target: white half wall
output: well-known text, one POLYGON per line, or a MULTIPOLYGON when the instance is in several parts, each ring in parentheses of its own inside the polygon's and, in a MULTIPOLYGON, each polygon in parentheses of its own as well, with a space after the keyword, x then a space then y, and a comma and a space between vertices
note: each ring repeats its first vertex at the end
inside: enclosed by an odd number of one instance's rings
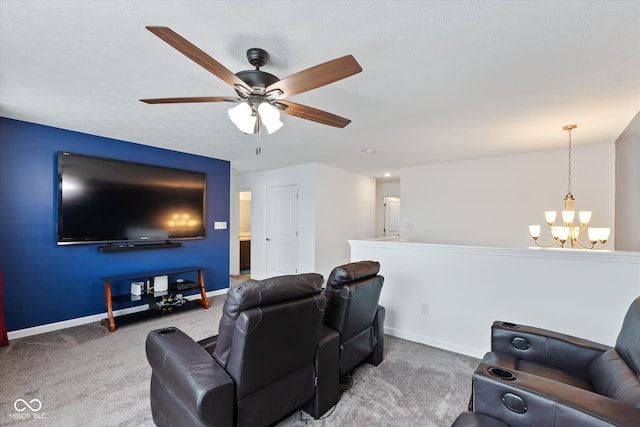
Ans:
MULTIPOLYGON (((545 227, 544 210, 562 210, 564 197, 567 190, 567 149, 562 149, 475 160, 409 167, 401 170, 401 235, 411 241, 430 243, 511 247, 529 247, 533 242, 528 233, 528 224, 539 224, 545 227)), ((614 227, 615 187, 615 145, 611 143, 572 147, 572 192, 576 200, 576 210, 592 210, 591 226, 614 227)), ((541 239, 551 240, 550 232, 544 227, 541 239)), ((613 233, 605 248, 614 249, 613 233)))
POLYGON ((385 332, 395 336, 479 358, 490 349, 490 328, 493 321, 499 320, 541 327, 609 345, 614 345, 625 314, 632 301, 640 295, 640 252, 559 250, 555 249, 526 249, 482 247, 383 241, 351 241, 351 261, 374 260, 381 263, 381 273, 385 278, 379 303, 386 308, 385 332))

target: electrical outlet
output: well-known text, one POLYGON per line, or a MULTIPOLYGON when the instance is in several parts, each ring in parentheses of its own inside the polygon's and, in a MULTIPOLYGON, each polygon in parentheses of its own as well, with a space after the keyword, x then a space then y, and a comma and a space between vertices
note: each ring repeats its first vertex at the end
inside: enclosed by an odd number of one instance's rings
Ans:
POLYGON ((423 315, 429 315, 429 304, 423 303, 421 303, 420 308, 420 314, 423 315))

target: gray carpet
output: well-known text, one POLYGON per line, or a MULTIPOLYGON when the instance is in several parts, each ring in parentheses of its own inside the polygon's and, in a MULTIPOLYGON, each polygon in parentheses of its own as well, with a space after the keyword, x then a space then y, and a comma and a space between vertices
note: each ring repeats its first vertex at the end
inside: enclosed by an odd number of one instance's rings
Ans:
MULTIPOLYGON (((14 340, 9 346, 0 348, 0 425, 42 426, 153 426, 149 403, 149 387, 150 369, 146 361, 144 342, 148 331, 168 326, 177 326, 197 341, 217 333, 224 295, 210 299, 211 307, 208 311, 199 309, 169 315, 119 328, 112 334, 96 323, 14 340), (19 399, 30 402, 37 398, 43 405, 35 414, 28 409, 20 413, 13 405, 19 399)), ((458 413, 465 410, 469 398, 471 373, 479 360, 386 335, 384 363, 377 367, 363 365, 354 371, 352 387, 344 393, 338 405, 320 420, 314 420, 304 412, 297 411, 278 425, 287 426, 450 426, 458 413)), ((25 409, 21 401, 17 407, 25 409)))

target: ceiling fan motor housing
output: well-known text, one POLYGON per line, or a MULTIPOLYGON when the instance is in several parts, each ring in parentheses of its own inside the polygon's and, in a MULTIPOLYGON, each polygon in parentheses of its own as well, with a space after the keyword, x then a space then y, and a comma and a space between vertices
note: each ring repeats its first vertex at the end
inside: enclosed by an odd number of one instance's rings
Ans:
POLYGON ((246 83, 252 90, 254 94, 260 95, 264 95, 264 89, 276 82, 280 81, 280 79, 273 75, 259 70, 262 66, 269 62, 269 55, 266 50, 257 47, 253 47, 247 51, 247 61, 257 69, 242 71, 235 74, 239 79, 246 83))
POLYGON ((274 83, 278 82, 280 79, 273 75, 260 70, 258 69, 268 63, 269 55, 266 51, 260 48, 252 48, 247 50, 247 58, 250 64, 257 68, 256 69, 237 72, 236 76, 246 83, 253 90, 254 94, 264 95, 264 89, 274 83))
POLYGON ((264 89, 274 83, 278 82, 280 79, 272 74, 259 70, 247 70, 236 73, 236 76, 246 83, 249 87, 254 88, 258 87, 264 89))

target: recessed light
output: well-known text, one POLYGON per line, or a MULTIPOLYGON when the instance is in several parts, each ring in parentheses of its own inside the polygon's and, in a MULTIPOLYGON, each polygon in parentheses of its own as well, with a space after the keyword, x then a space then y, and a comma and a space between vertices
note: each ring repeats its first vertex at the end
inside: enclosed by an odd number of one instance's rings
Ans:
POLYGON ((372 148, 364 148, 366 149, 362 149, 362 152, 369 154, 373 154, 376 153, 376 150, 372 148))
POLYGON ((391 173, 387 172, 385 174, 384 172, 384 177, 390 177, 391 175, 391 173))

